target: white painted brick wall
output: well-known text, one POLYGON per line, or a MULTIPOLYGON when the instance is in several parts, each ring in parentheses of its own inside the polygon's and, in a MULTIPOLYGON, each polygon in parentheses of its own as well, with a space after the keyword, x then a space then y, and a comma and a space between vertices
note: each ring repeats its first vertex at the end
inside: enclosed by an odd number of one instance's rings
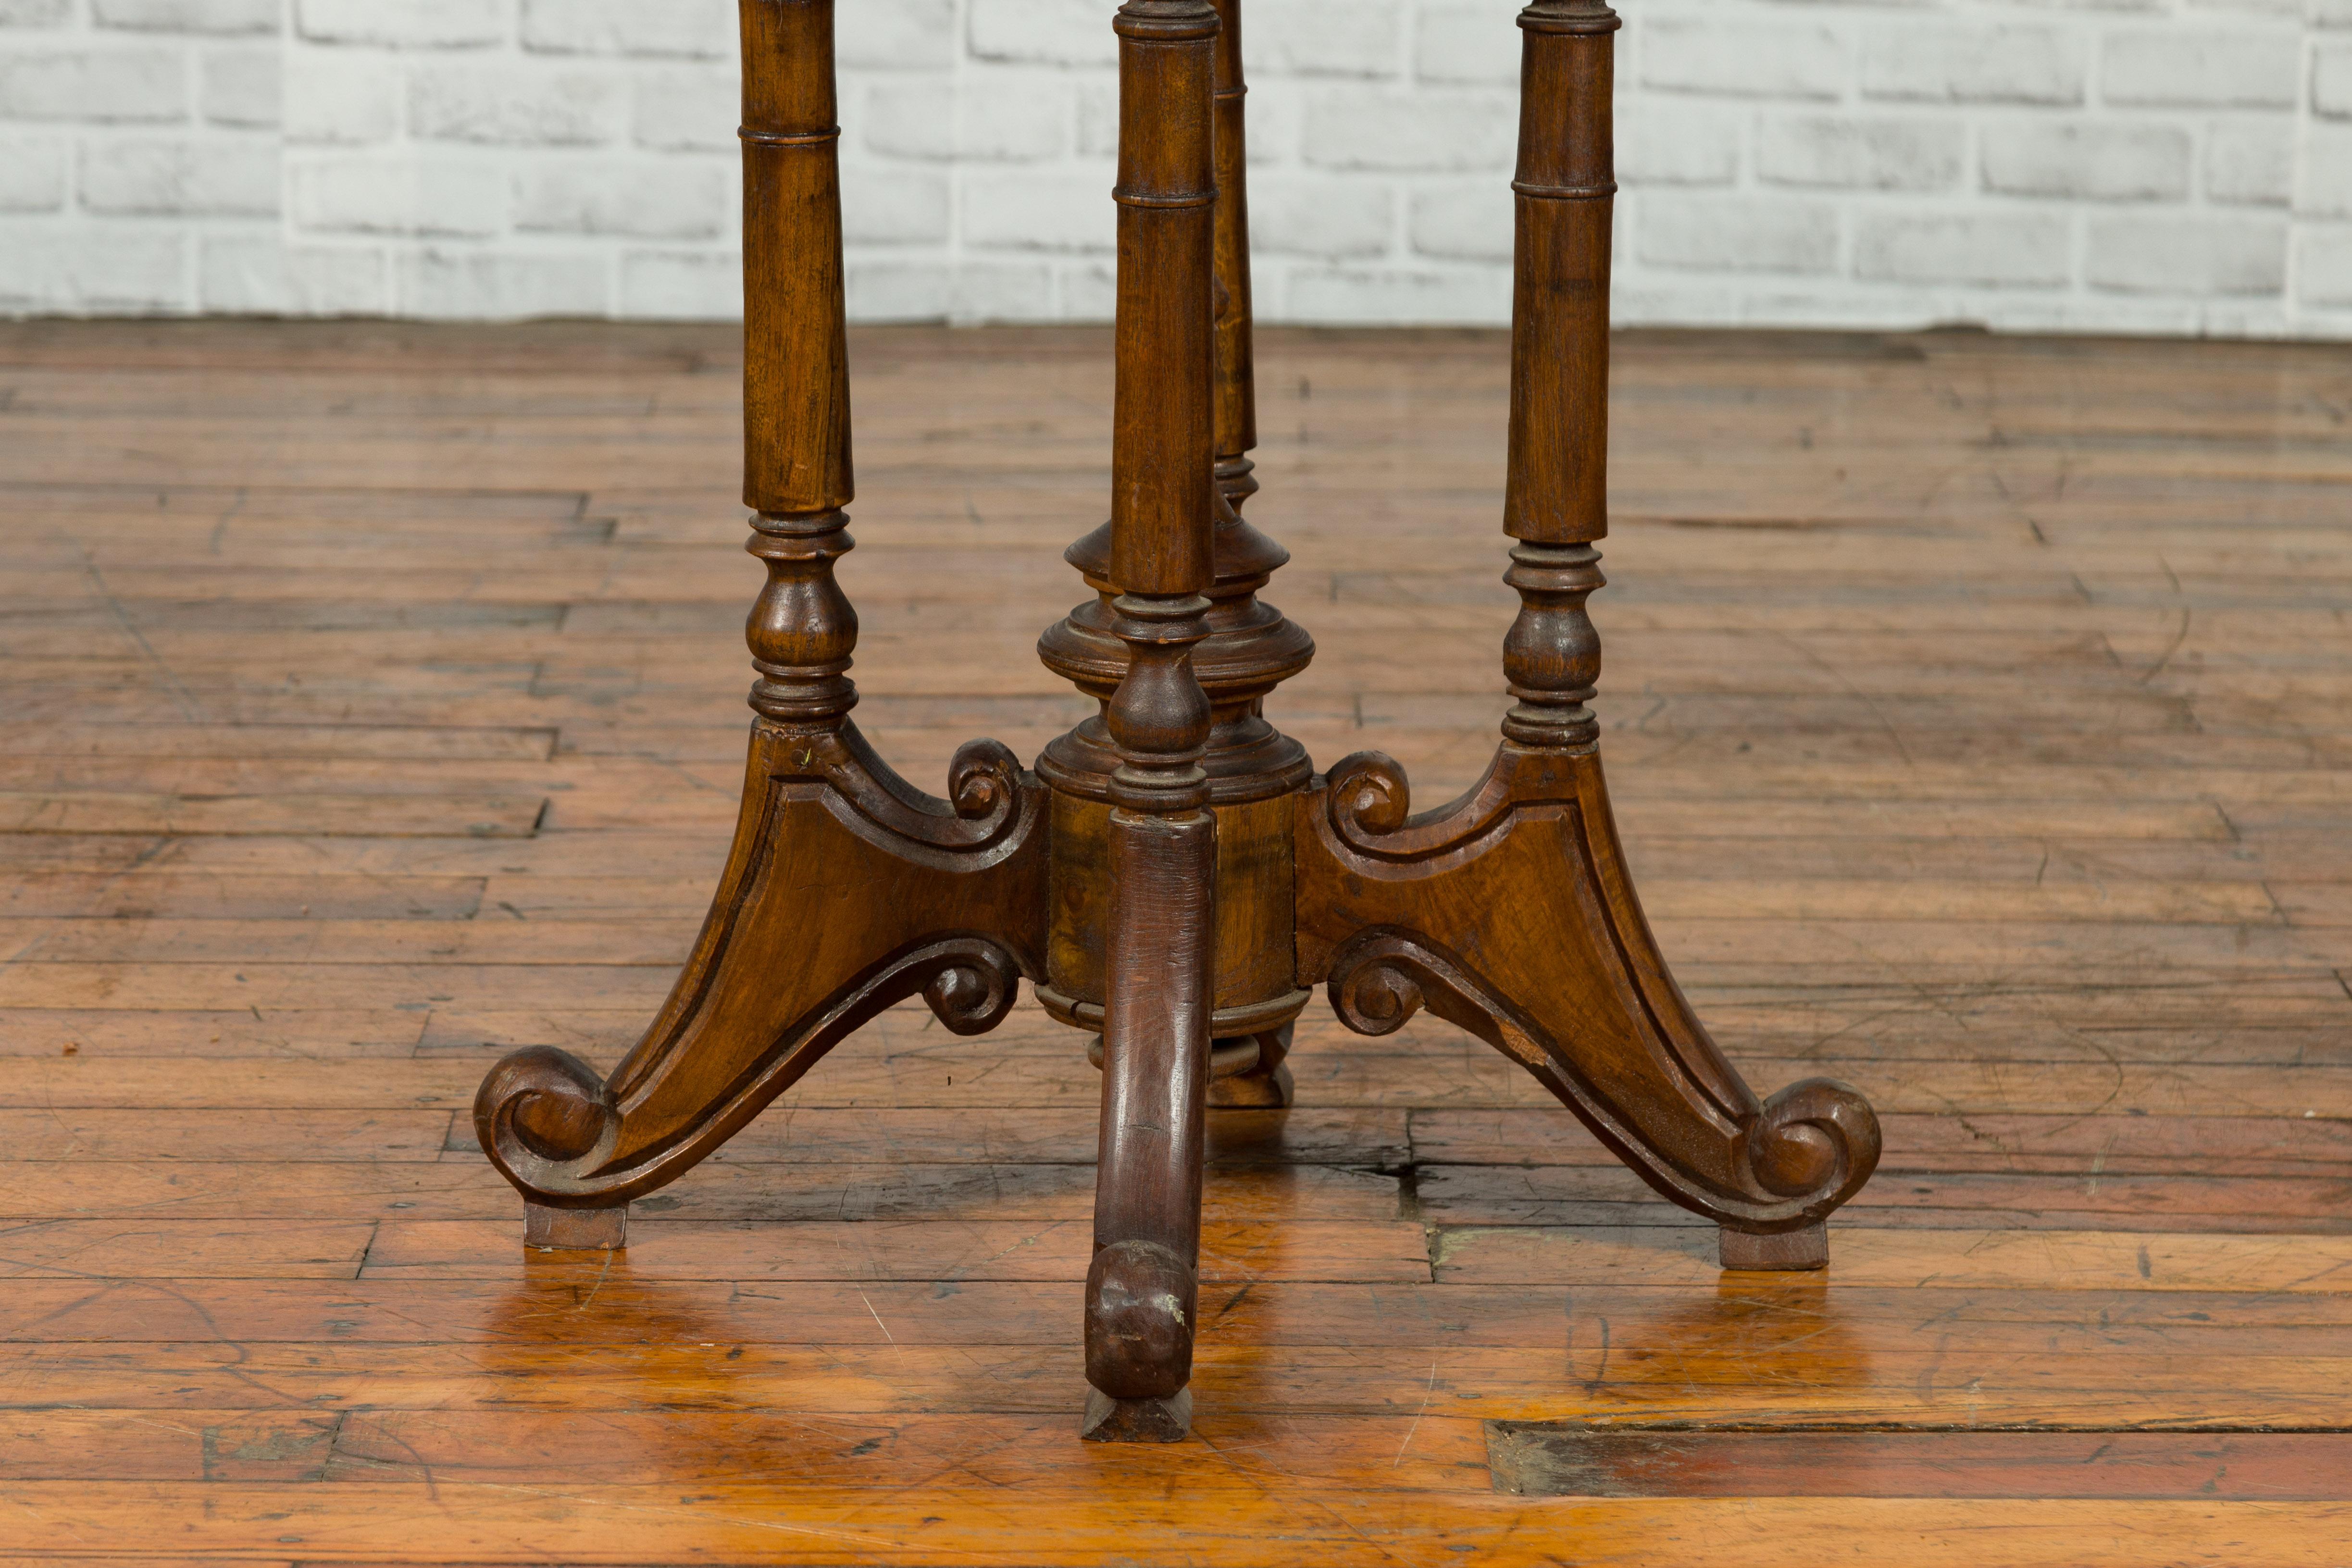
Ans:
MULTIPOLYGON (((2352 337, 2352 0, 1621 0, 1617 317, 1623 321, 1908 326, 1958 321, 2011 328, 2352 337)), ((733 0, 0 0, 0 311, 727 318, 740 310, 733 0)), ((1114 0, 839 0, 850 309, 861 319, 1083 320, 1106 317, 1113 300, 1114 0)), ((1271 321, 1506 321, 1518 43, 1512 0, 1246 0, 1257 303, 1271 321)))

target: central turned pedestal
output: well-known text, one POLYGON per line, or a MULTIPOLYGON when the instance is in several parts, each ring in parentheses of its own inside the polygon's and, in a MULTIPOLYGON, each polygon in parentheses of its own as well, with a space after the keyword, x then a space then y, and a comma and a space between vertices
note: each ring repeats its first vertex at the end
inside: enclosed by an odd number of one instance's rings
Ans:
POLYGON ((706 925, 665 1008, 609 1079, 551 1047, 516 1051, 489 1073, 475 1105, 482 1146, 525 1198, 527 1242, 542 1247, 624 1246, 627 1205, 706 1158, 865 1020, 919 994, 951 1031, 978 1034, 1002 1021, 1024 978, 1055 1017, 1091 1032, 1103 1082, 1095 1245, 1084 1305, 1089 1438, 1174 1441, 1189 1426, 1206 1107, 1288 1105, 1290 1025, 1319 984, 1348 1028, 1385 1035, 1424 1007, 1517 1059, 1660 1194, 1719 1223, 1727 1268, 1812 1268, 1827 1262, 1825 1219, 1875 1168, 1880 1133, 1869 1106, 1847 1085, 1809 1079, 1760 1102, 1711 1042, 1670 977, 1624 871, 1590 711, 1601 651, 1588 612, 1605 526, 1612 13, 1599 0, 1536 0, 1517 19, 1524 35, 1508 465, 1503 521, 1520 610, 1501 648, 1508 708, 1486 776, 1455 802, 1413 816, 1402 771, 1377 752, 1346 757, 1324 774, 1264 716, 1265 700, 1314 656, 1310 637, 1259 595, 1288 556, 1242 515, 1256 486, 1239 0, 1128 0, 1115 18, 1120 54, 1117 374, 1110 520, 1067 552, 1091 595, 1040 639, 1043 661, 1102 707, 1026 768, 993 741, 960 750, 943 798, 914 788, 872 751, 849 719, 856 617, 835 583, 852 489, 831 0, 743 0, 747 506, 768 581, 749 618, 754 719, 738 833, 706 925))

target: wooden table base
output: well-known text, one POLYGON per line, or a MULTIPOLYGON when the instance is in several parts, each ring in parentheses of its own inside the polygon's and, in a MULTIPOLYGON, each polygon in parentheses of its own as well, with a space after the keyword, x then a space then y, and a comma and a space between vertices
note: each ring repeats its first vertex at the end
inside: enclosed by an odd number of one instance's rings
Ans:
POLYGON ((897 775, 849 721, 856 617, 835 581, 852 493, 831 0, 742 0, 746 289, 746 500, 769 579, 749 619, 755 718, 735 844, 701 934, 663 1011, 609 1079, 554 1048, 516 1051, 488 1075, 475 1104, 482 1146, 525 1198, 529 1246, 620 1247, 627 1205, 706 1158, 863 1022, 919 993, 950 1031, 978 1034, 1004 1018, 1024 977, 1056 1017, 1099 1032, 1103 1085, 1094 1259, 1085 1292, 1088 1438, 1168 1442, 1188 1429, 1206 1106, 1288 1104, 1287 1026, 1318 984, 1350 1029, 1381 1036, 1424 1007, 1518 1060, 1659 1193, 1721 1224, 1727 1268, 1806 1269, 1827 1262, 1825 1217, 1868 1180, 1880 1152, 1876 1119, 1853 1089, 1815 1079, 1759 1100, 1717 1049, 1676 988, 1641 912, 1615 835, 1591 709, 1601 649, 1584 604, 1602 584, 1594 542, 1605 533, 1612 13, 1598 0, 1538 0, 1526 10, 1507 530, 1521 609, 1502 650, 1509 708, 1486 778, 1457 801, 1415 816, 1402 770, 1377 752, 1347 757, 1323 774, 1263 717, 1264 699, 1313 657, 1308 637, 1258 596, 1287 554, 1240 516, 1255 483, 1238 0, 1129 0, 1118 14, 1121 90, 1116 406, 1111 520, 1068 552, 1093 595, 1041 638, 1040 657, 1103 707, 1027 768, 993 741, 963 746, 938 798, 897 775))

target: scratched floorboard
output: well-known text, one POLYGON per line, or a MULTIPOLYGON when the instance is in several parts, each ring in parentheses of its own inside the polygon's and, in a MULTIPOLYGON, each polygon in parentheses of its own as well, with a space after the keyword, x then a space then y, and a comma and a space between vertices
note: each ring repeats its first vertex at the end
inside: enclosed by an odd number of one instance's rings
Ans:
MULTIPOLYGON (((1427 1017, 1379 1042, 1301 1025, 1297 1110, 1218 1119, 1195 1441, 1171 1449, 1092 1449, 1075 1441, 1095 1080, 1076 1040, 1030 1009, 973 1041, 902 1008, 861 1034, 711 1163, 645 1205, 625 1258, 528 1259, 464 1112, 483 1068, 516 1044, 558 1044, 609 1066, 656 1006, 692 933, 733 816, 746 713, 735 351, 724 328, 21 323, 0 332, 0 1562, 1209 1564, 1515 1563, 2315 1563, 2352 1562, 2340 1441, 2352 1394, 2352 361, 2324 348, 1910 336, 1636 333, 1619 343, 1601 715, 1633 870, 1683 985, 1759 1088, 1827 1071, 1864 1087, 1886 1117, 1885 1166, 1840 1221, 1825 1277, 1719 1277, 1688 1217, 1656 1201, 1505 1060, 1427 1017)), ((1295 552, 1269 595, 1317 634, 1321 656, 1273 705, 1320 763, 1377 746, 1433 801, 1475 776, 1498 718, 1504 341, 1494 333, 1265 333, 1256 521, 1295 552)), ((1034 661, 1035 632, 1080 592, 1058 552, 1105 508, 1108 339, 1093 330, 857 333, 859 721, 910 777, 930 784, 973 732, 1032 753, 1082 710, 1034 661)))

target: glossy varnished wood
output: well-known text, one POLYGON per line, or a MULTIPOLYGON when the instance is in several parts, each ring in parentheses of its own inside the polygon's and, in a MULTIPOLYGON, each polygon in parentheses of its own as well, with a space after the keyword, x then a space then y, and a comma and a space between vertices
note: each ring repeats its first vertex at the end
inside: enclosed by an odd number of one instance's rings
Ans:
POLYGON ((1424 1005, 1525 1067, 1663 1195, 1722 1226, 1721 1263, 1738 1270, 1812 1269, 1828 1263, 1827 1216, 1868 1182, 1880 1158, 1881 1131, 1867 1099, 1842 1080, 1809 1078, 1760 1100, 1714 1044, 1678 987, 1640 906, 1603 784, 1594 698, 1602 654, 1587 601, 1603 584, 1594 543, 1607 533, 1608 309, 1613 184, 1612 58, 1618 16, 1601 0, 1536 0, 1517 18, 1524 39, 1504 531, 1517 542, 1504 580, 1521 598, 1500 661, 1510 698, 1499 747, 1483 779, 1454 804, 1412 815, 1405 773, 1377 751, 1348 756, 1297 803, 1296 913, 1300 982, 1325 982, 1340 1022, 1366 1036, 1392 1034, 1424 1005))
MULTIPOLYGON (((522 1255, 511 1188, 478 1152, 466 1106, 495 1058, 552 1045, 609 1072, 663 1008, 724 871, 745 772, 741 615, 768 575, 739 551, 737 345, 731 329, 23 322, 0 329, 0 637, 6 655, 0 1060, 1 1549, 15 1559, 960 1563, 1527 1561, 1816 1563, 1832 1548, 1918 1563, 2340 1563, 2341 1497, 2240 1497, 2281 1464, 2320 1490, 2352 1400, 2344 1175, 2352 1163, 2351 734, 2340 354, 2274 345, 1659 332, 1615 342, 1611 586, 1590 600, 1612 661, 1594 698, 1625 860, 1694 1011, 1750 1082, 1843 1079, 1878 1106, 1885 1153, 1816 1275, 1721 1274, 1713 1229, 1627 1172, 1533 1076, 1427 1008, 1385 1037, 1344 1034, 1319 998, 1296 1026, 1294 1110, 1208 1113, 1193 1443, 1122 1447, 1074 1441, 1100 1084, 1069 1031, 1024 1002, 989 1036, 956 1037, 918 1000, 883 1010, 706 1161, 635 1207, 625 1254, 522 1255), (1618 1460, 1577 1497, 1496 1491, 1488 1420, 1616 1433, 1618 1460), (1839 1496, 1822 1429, 1854 1433, 1873 1461, 1839 1496)), ((1519 606, 1498 575, 1510 349, 1501 335, 1261 332, 1260 496, 1324 650, 1275 703, 1320 762, 1381 751, 1433 803, 1475 785, 1496 752, 1496 651, 1519 606)), ((1032 656, 1036 619, 1069 579, 1054 552, 1102 519, 1111 371, 1107 333, 890 330, 849 335, 859 400, 858 721, 909 775, 940 780, 976 732, 1029 757, 1095 709, 1032 656)))
POLYGON ((892 1004, 919 993, 954 1033, 985 1033, 1006 1016, 1024 973, 1041 979, 1050 822, 1043 792, 1005 747, 986 740, 961 746, 950 766, 947 798, 929 796, 898 776, 847 718, 859 695, 849 675, 857 616, 835 579, 835 563, 852 548, 845 507, 854 499, 831 0, 741 0, 745 239, 743 504, 753 511, 750 549, 769 574, 747 620, 754 714, 735 838, 702 930, 669 997, 636 1047, 609 1077, 555 1046, 529 1046, 501 1059, 476 1092, 474 1120, 480 1146, 526 1199, 525 1245, 543 1248, 615 1248, 626 1244, 626 1206, 714 1152, 842 1038, 892 1004))

